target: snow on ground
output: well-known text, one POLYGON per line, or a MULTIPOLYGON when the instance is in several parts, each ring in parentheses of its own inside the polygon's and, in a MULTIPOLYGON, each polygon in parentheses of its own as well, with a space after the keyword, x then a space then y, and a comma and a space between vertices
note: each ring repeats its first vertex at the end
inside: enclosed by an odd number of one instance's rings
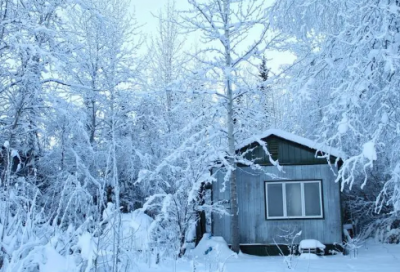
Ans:
POLYGON ((393 272, 400 272, 400 245, 391 245, 379 243, 369 240, 359 249, 356 257, 348 255, 325 256, 309 259, 302 259, 296 256, 292 261, 293 269, 288 269, 283 258, 278 256, 272 257, 261 257, 241 254, 237 257, 228 258, 225 262, 218 265, 215 260, 209 260, 205 263, 199 260, 195 261, 187 259, 178 260, 164 263, 158 266, 149 267, 148 265, 139 265, 141 272, 189 272, 193 271, 200 272, 216 272, 220 271, 229 272, 278 272, 285 271, 308 272, 374 272, 378 271, 393 272), (193 264, 197 269, 193 270, 193 264))
MULTIPOLYGON (((141 251, 148 249, 149 237, 150 233, 149 232, 153 219, 140 210, 136 210, 130 213, 121 214, 121 223, 123 232, 122 233, 122 238, 125 244, 129 244, 133 249, 141 251)), ((108 238, 111 242, 113 235, 113 225, 116 219, 115 214, 114 204, 108 203, 107 207, 103 213, 103 217, 108 223, 105 233, 108 233, 108 238)))
POLYGON ((185 255, 187 255, 194 259, 198 261, 211 262, 218 259, 224 261, 231 257, 237 257, 237 255, 232 252, 229 248, 225 241, 222 237, 214 236, 210 236, 212 234, 206 233, 201 240, 195 249, 185 255))
POLYGON ((321 258, 317 255, 312 253, 302 253, 299 257, 298 255, 298 260, 318 260, 321 258))
POLYGON ((34 263, 38 262, 39 272, 64 272, 77 271, 73 258, 66 258, 62 256, 50 245, 46 245, 41 252, 40 256, 36 256, 34 263))

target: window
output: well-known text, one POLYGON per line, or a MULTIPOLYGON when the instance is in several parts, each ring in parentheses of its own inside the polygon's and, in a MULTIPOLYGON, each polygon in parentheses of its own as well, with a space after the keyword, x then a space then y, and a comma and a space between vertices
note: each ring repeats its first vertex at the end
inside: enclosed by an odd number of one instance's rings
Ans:
POLYGON ((295 181, 273 182, 266 182, 266 203, 267 219, 280 219, 303 218, 323 218, 322 205, 321 180, 308 180, 306 181, 295 181))

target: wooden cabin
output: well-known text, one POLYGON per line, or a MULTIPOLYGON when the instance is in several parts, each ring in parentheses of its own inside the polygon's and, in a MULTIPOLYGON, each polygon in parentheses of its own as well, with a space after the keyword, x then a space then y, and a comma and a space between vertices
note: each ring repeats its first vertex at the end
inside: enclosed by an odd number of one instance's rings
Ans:
MULTIPOLYGON (((326 254, 331 249, 336 249, 335 243, 342 243, 342 221, 339 183, 335 183, 338 161, 345 156, 338 150, 286 132, 281 130, 273 129, 246 141, 237 147, 237 152, 244 154, 245 158, 252 160, 261 166, 261 170, 256 170, 244 165, 239 165, 237 171, 237 185, 239 208, 239 221, 240 243, 242 252, 259 255, 274 255, 287 250, 293 236, 301 231, 301 235, 294 241, 294 245, 304 239, 316 239, 326 245, 326 254), (273 160, 278 160, 282 170, 272 164, 269 157, 260 145, 260 139, 265 142, 273 160), (281 245, 279 250, 277 245, 281 245)), ((223 203, 229 212, 229 185, 227 181, 224 185, 224 170, 218 170, 215 174, 218 180, 212 184, 212 201, 223 203), (225 186, 225 190, 221 190, 225 186)), ((215 214, 212 217, 212 233, 216 236, 222 236, 229 244, 231 239, 230 230, 230 216, 215 214)))

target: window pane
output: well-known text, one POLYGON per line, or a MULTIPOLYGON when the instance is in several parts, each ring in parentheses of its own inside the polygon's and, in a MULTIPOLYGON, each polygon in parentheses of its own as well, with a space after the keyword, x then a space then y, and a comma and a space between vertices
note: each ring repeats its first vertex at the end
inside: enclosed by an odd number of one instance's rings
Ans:
POLYGON ((267 189, 268 193, 267 197, 268 203, 267 201, 268 215, 270 217, 283 216, 283 207, 282 188, 282 184, 267 184, 267 189))
POLYGON ((319 182, 314 182, 316 183, 306 183, 304 184, 305 204, 305 215, 308 216, 318 216, 322 215, 321 211, 320 194, 320 186, 319 182))
POLYGON ((299 183, 286 183, 286 198, 287 212, 287 216, 302 216, 301 195, 301 184, 299 183))

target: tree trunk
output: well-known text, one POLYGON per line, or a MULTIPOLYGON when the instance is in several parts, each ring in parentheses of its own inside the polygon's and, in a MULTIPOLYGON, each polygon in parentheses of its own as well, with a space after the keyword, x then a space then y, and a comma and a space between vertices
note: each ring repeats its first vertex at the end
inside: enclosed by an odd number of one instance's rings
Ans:
POLYGON ((236 164, 234 156, 235 156, 235 148, 234 129, 233 114, 234 116, 233 107, 233 96, 232 91, 231 82, 228 78, 227 82, 228 94, 228 113, 227 117, 228 125, 228 135, 229 157, 229 163, 233 170, 231 171, 229 180, 230 184, 230 197, 231 219, 230 227, 231 231, 231 248, 234 252, 239 253, 239 234, 238 211, 238 200, 236 180, 236 164))
POLYGON ((227 135, 228 139, 229 157, 229 163, 233 170, 231 171, 229 180, 230 184, 230 197, 231 219, 230 227, 231 233, 231 248, 234 252, 239 253, 239 234, 238 211, 238 200, 236 184, 236 172, 235 151, 234 124, 234 116, 233 103, 234 101, 231 78, 232 73, 231 72, 232 61, 231 57, 230 34, 230 16, 229 18, 230 10, 230 0, 224 0, 224 5, 225 47, 225 57, 226 63, 225 70, 225 85, 228 102, 227 105, 227 122, 228 128, 227 135))

